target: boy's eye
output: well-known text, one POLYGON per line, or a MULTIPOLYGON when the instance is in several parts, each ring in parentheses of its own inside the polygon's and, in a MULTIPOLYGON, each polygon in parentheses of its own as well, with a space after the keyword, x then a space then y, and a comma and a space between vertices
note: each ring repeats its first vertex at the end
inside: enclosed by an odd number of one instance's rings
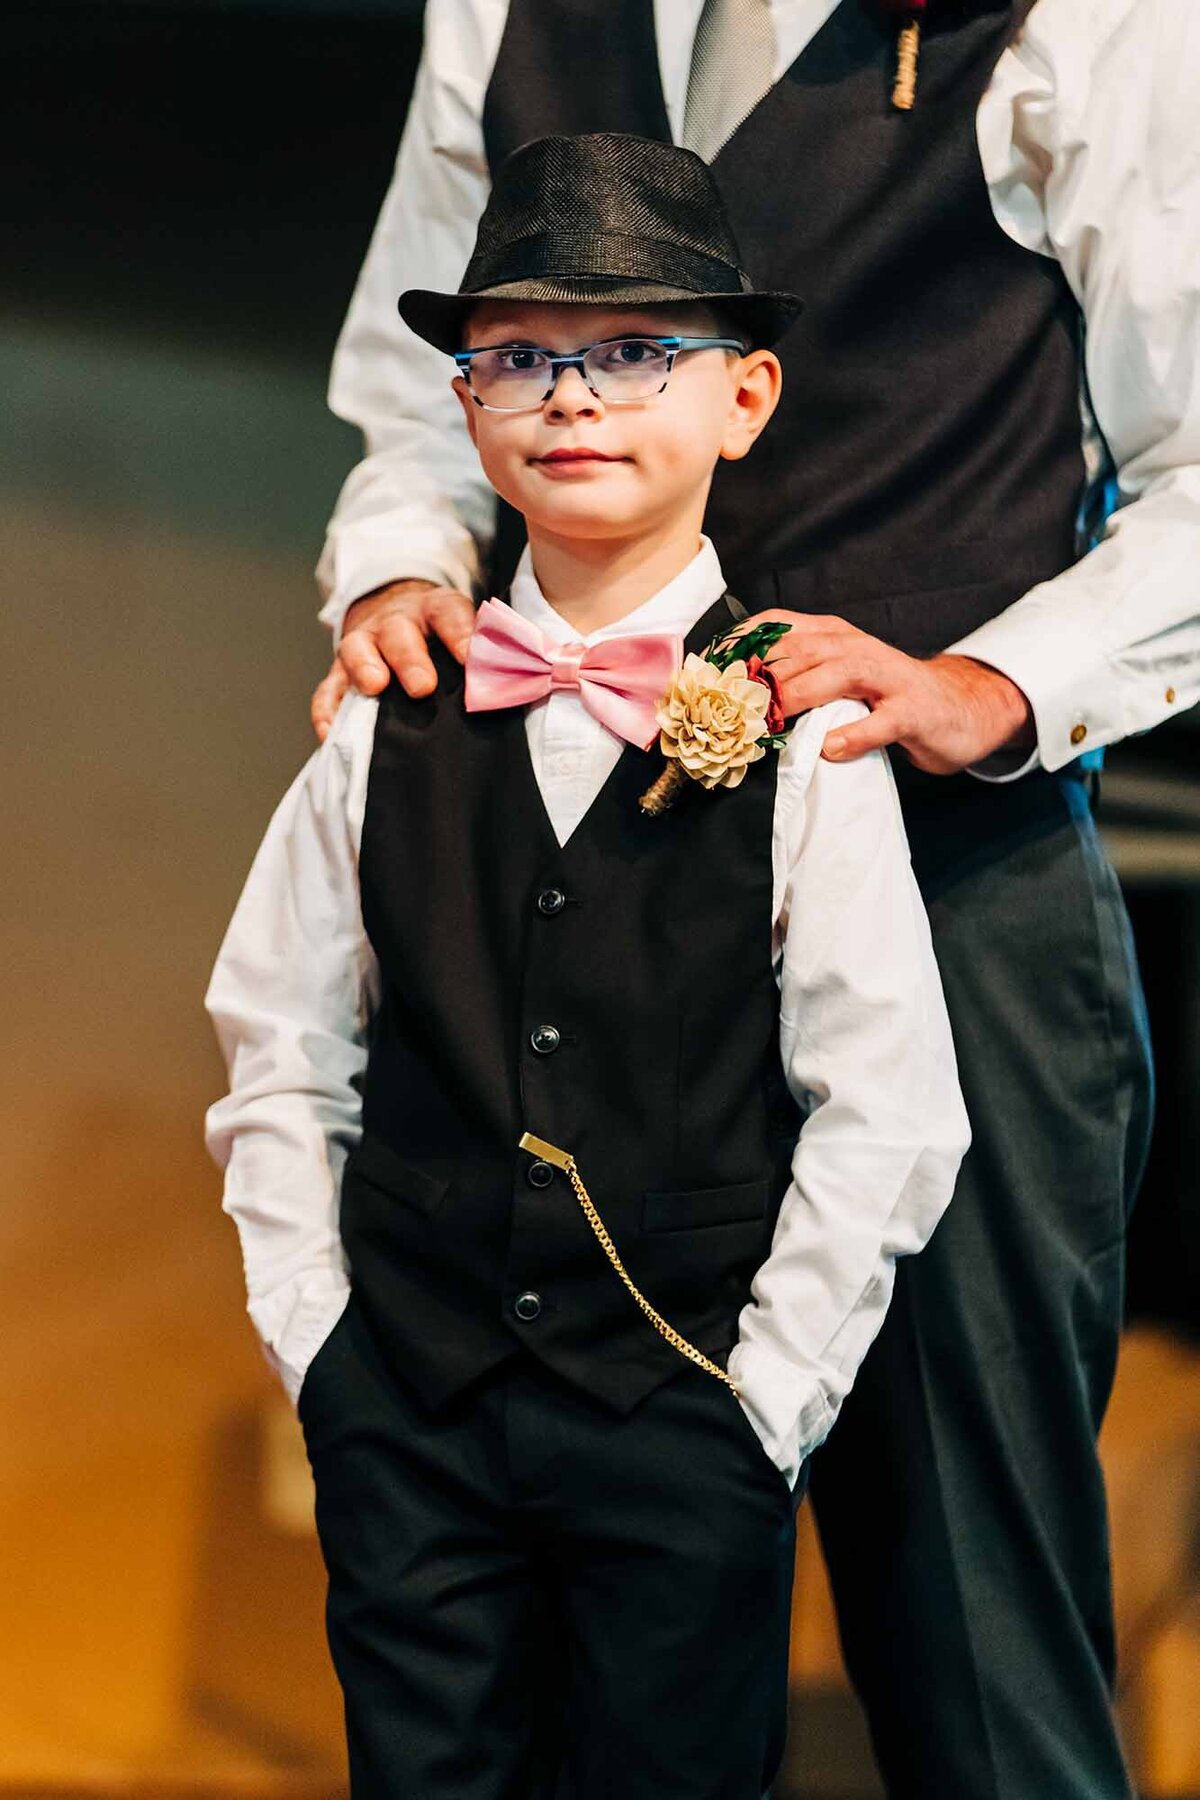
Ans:
POLYGON ((527 373, 545 368, 547 359, 544 353, 532 348, 512 347, 493 350, 478 360, 491 372, 498 375, 507 374, 527 373))
POLYGON ((649 340, 629 339, 613 341, 596 347, 593 353, 603 368, 615 370, 646 369, 665 365, 667 355, 661 346, 649 340))

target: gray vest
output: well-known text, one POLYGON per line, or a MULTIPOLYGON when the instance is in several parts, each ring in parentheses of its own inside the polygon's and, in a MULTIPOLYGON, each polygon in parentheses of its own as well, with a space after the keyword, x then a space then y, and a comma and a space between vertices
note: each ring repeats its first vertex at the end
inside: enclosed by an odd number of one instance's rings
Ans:
MULTIPOLYGON (((719 465, 706 522, 732 587, 752 611, 769 604, 838 614, 915 655, 943 648, 1073 562, 1084 479, 1079 408, 1078 311, 1058 264, 1016 246, 995 223, 976 144, 975 115, 986 85, 1029 0, 966 0, 937 9, 924 34, 917 107, 908 115, 890 107, 896 23, 870 0, 846 0, 720 152, 713 166, 749 271, 760 286, 797 290, 808 307, 778 348, 786 371, 782 406, 749 459, 719 465)), ((669 138, 655 49, 652 0, 513 0, 483 115, 492 167, 519 143, 548 132, 612 129, 669 138)), ((499 537, 497 580, 511 564, 517 540, 508 519, 499 537)))

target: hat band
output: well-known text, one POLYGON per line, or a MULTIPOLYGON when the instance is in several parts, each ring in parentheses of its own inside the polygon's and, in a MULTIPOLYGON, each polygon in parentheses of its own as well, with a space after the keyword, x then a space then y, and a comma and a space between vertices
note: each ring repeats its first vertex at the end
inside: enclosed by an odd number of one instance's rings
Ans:
POLYGON ((473 257, 463 277, 460 294, 479 294, 491 287, 538 277, 604 277, 615 281, 646 280, 661 285, 673 285, 698 296, 751 290, 749 279, 735 264, 703 254, 679 243, 617 233, 585 232, 556 232, 519 239, 473 257))

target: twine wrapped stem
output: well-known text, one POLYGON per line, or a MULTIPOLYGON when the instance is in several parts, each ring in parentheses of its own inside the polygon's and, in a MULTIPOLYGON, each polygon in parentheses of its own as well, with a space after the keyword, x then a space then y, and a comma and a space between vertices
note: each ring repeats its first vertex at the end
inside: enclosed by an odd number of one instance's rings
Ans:
POLYGON ((909 111, 915 106, 921 27, 919 18, 913 18, 899 32, 897 70, 892 95, 892 104, 895 109, 909 111))
POLYGON ((677 758, 669 761, 651 785, 640 797, 639 806, 643 813, 655 817, 659 816, 668 809, 690 778, 677 758))
POLYGON ((899 19, 896 74, 891 97, 893 108, 903 111, 912 110, 915 104, 922 21, 930 0, 882 0, 884 10, 899 19))

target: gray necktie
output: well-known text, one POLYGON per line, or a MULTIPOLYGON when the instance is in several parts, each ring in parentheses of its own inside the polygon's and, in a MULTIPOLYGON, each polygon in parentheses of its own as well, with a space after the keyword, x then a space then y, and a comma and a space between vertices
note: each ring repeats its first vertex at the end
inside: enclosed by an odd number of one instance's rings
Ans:
POLYGON ((776 47, 769 0, 706 0, 695 34, 685 105, 681 143, 710 162, 773 84, 776 47))

